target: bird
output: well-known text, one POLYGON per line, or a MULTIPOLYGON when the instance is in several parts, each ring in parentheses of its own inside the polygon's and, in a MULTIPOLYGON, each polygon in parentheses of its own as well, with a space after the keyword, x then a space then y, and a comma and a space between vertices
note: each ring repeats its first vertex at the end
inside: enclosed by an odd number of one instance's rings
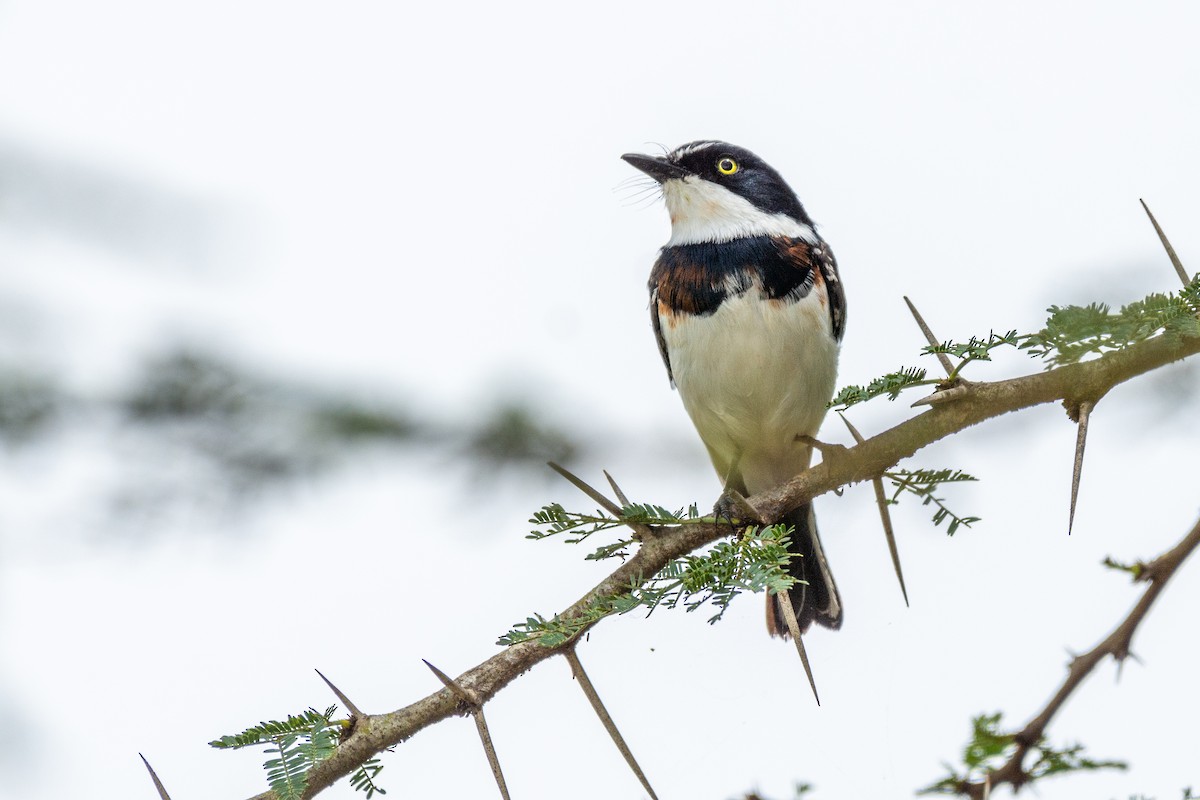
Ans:
MULTIPOLYGON (((726 490, 747 496, 779 486, 809 466, 813 442, 834 391, 840 347, 846 325, 846 299, 834 256, 795 193, 778 171, 749 150, 719 140, 698 140, 658 156, 627 152, 621 159, 657 182, 671 219, 671 237, 660 250, 649 279, 651 323, 670 383, 676 388, 726 490)), ((787 572, 798 581, 789 592, 801 634, 813 624, 836 630, 843 624, 843 605, 820 540, 811 502, 789 512, 781 522, 792 527, 787 572)), ((780 594, 767 596, 767 627, 771 636, 789 637, 780 594)))

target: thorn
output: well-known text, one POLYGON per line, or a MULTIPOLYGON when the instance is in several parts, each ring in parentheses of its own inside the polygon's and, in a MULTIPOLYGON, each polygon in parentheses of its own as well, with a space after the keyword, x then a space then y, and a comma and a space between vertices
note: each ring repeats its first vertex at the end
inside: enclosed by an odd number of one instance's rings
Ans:
POLYGON ((480 704, 477 699, 458 683, 432 664, 423 658, 423 662, 447 688, 451 689, 454 694, 464 703, 473 708, 479 708, 480 704))
MULTIPOLYGON (((893 527, 888 508, 889 503, 880 476, 872 479, 876 499, 889 551, 906 606, 910 607, 904 580, 893 527)), ((846 417, 839 412, 840 416, 857 444, 861 444, 864 440, 860 433, 846 417)))
POLYGON ((139 753, 139 757, 142 759, 145 766, 148 771, 154 785, 157 790, 161 800, 170 800, 170 797, 166 790, 148 761, 143 754, 139 753))
POLYGON ((363 718, 367 716, 353 704, 345 694, 341 691, 325 676, 318 670, 314 670, 321 678, 335 695, 342 703, 348 711, 353 719, 363 718))
POLYGON ((468 705, 475 722, 484 750, 498 787, 504 800, 511 800, 499 763, 483 712, 482 704, 470 693, 456 681, 426 660, 422 659, 423 663, 433 672, 438 679, 458 697, 460 701, 468 705))
MULTIPOLYGON (((644 541, 655 536, 655 531, 650 526, 640 523, 624 522, 629 527, 644 541)), ((606 470, 602 470, 610 485, 623 506, 629 506, 630 502, 613 478, 606 470)), ((610 508, 610 512, 620 518, 622 509, 618 508, 614 510, 610 508)), ((552 468, 557 468, 555 464, 551 464, 552 468)))
POLYGON ((562 653, 569 663, 573 675, 579 684, 600 720, 624 758, 652 800, 658 800, 657 796, 648 781, 645 775, 606 709, 583 667, 578 657, 574 645, 565 649, 562 653))
POLYGON ((1139 199, 1157 234, 1167 253, 1170 260, 1182 282, 1185 288, 1190 284, 1190 280, 1179 258, 1153 214, 1144 200, 1139 199))
POLYGON ((1068 535, 1071 535, 1075 515, 1087 434, 1090 415, 1094 407, 1094 401, 1082 401, 1079 407, 1079 413, 1077 439, 1074 460, 1069 515, 1068 535))
POLYGON ((881 479, 877 477, 872 480, 881 520, 894 569, 905 603, 906 607, 910 607, 893 527, 888 508, 888 502, 881 479))
POLYGON ((629 505, 629 500, 611 475, 607 470, 602 470, 605 476, 618 499, 624 507, 629 505))
POLYGON ((914 408, 924 405, 936 405, 952 401, 960 398, 967 394, 971 388, 971 384, 964 382, 962 384, 954 386, 948 389, 937 391, 912 403, 910 407, 914 408))
POLYGON ((477 706, 471 711, 493 775, 503 800, 511 800, 507 787, 484 716, 482 708, 477 706))
POLYGON ((784 590, 779 593, 781 607, 783 611, 786 624, 803 666, 817 705, 821 706, 814 678, 802 639, 797 618, 788 591, 784 590))
POLYGON ((594 488, 572 473, 554 462, 547 462, 550 467, 577 488, 603 507, 604 509, 617 516, 621 516, 621 508, 594 488))
MULTIPOLYGON (((917 309, 910 299, 906 295, 903 298, 914 318, 918 326, 926 338, 931 347, 937 347, 940 343, 934 335, 917 309)), ((938 353, 936 354, 944 369, 948 377, 954 375, 955 369, 948 355, 944 353, 938 353)))
MULTIPOLYGON (((613 477, 606 470, 602 470, 605 476, 622 506, 628 507, 630 502, 613 477)), ((650 526, 643 524, 636 524, 629 522, 625 522, 633 530, 634 530, 643 541, 654 536, 655 532, 650 526)))

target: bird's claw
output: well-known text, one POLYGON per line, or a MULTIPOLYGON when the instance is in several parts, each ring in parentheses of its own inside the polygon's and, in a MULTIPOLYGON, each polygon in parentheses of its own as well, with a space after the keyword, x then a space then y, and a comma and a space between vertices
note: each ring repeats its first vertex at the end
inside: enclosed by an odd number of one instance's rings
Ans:
POLYGON ((742 527, 751 523, 763 523, 757 511, 746 499, 741 493, 732 487, 726 486, 723 492, 714 505, 713 512, 717 524, 726 521, 731 528, 742 527))

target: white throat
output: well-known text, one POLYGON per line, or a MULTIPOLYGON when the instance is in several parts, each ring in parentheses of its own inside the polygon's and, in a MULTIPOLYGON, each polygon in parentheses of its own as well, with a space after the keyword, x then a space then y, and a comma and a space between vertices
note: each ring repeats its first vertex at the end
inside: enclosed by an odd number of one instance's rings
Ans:
POLYGON ((784 214, 769 214, 722 186, 695 176, 668 180, 662 184, 664 197, 672 223, 672 234, 666 246, 714 242, 724 242, 751 236, 774 235, 802 239, 815 244, 817 237, 811 226, 799 222, 784 214))

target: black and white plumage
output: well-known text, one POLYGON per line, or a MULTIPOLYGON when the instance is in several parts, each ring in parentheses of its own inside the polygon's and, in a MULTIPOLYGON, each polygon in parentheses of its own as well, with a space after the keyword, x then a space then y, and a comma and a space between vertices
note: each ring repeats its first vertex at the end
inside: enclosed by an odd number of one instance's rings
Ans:
MULTIPOLYGON (((626 153, 623 159, 660 183, 673 229, 653 268, 649 282, 652 323, 667 370, 722 480, 731 488, 747 495, 774 488, 808 467, 812 449, 796 437, 816 435, 835 387, 838 354, 846 317, 845 298, 833 255, 794 193, 777 171, 748 150, 719 141, 696 141, 660 157, 626 153)), ((810 503, 783 520, 794 527, 790 573, 804 581, 790 592, 802 632, 813 622, 835 629, 842 625, 842 605, 818 536, 810 503)), ((767 609, 768 628, 774 636, 788 634, 776 597, 769 597, 767 609)))

